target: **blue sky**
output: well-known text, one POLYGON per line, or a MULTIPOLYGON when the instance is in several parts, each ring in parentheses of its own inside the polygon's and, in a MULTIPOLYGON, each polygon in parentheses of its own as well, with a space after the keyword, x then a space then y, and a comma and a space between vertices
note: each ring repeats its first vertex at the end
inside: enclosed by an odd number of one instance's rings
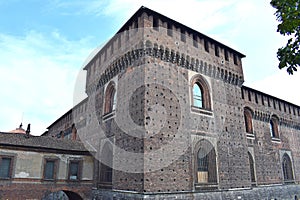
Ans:
POLYGON ((28 0, 24 1, 18 0, 12 0, 8 1, 0 0, 0 89, 1 93, 0 106, 0 131, 7 131, 15 129, 23 120, 23 124, 32 123, 32 134, 38 135, 44 132, 47 126, 73 106, 73 95, 76 78, 83 64, 91 52, 104 43, 119 30, 119 29, 139 7, 143 5, 169 17, 213 38, 245 54, 243 61, 245 80, 245 85, 300 105, 300 94, 295 93, 295 87, 300 84, 299 73, 293 76, 289 76, 284 69, 280 71, 277 67, 278 63, 276 56, 276 52, 279 47, 285 44, 286 39, 276 32, 277 23, 274 14, 274 9, 270 6, 268 1, 256 0, 163 0, 76 0, 28 0))

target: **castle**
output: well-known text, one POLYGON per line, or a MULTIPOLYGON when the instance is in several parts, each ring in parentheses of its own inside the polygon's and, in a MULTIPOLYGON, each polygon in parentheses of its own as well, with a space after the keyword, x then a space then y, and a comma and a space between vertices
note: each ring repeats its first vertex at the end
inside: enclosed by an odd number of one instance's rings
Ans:
POLYGON ((50 125, 47 132, 42 137, 53 137, 63 141, 68 139, 81 141, 96 159, 93 171, 93 198, 98 199, 235 199, 297 199, 300 195, 300 156, 299 152, 300 132, 300 107, 280 99, 247 87, 243 86, 244 78, 242 63, 243 54, 207 36, 169 18, 142 6, 121 28, 117 33, 87 64, 83 69, 87 71, 86 84, 86 92, 88 97, 50 125))

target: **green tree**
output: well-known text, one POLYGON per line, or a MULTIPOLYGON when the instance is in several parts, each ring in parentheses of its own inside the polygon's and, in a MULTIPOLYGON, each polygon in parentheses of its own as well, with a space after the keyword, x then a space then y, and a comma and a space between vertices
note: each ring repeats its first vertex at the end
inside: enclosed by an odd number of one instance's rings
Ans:
POLYGON ((271 0, 270 4, 276 9, 275 15, 276 15, 278 21, 280 22, 277 28, 277 30, 281 35, 289 37, 288 41, 285 47, 279 48, 277 52, 277 57, 279 61, 279 69, 286 68, 289 74, 293 74, 293 72, 297 71, 297 67, 300 67, 300 53, 299 49, 300 43, 300 0, 271 0))

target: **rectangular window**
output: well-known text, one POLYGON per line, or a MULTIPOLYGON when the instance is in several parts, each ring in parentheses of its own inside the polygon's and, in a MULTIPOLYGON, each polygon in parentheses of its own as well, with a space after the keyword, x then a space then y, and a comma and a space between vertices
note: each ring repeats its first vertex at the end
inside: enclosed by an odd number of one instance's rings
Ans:
POLYGON ((249 90, 248 93, 248 101, 251 101, 251 94, 249 90))
POLYGON ((118 48, 122 47, 121 46, 121 35, 118 35, 118 48))
POLYGON ((229 57, 228 52, 225 48, 224 50, 224 54, 226 62, 227 61, 229 61, 229 57))
POLYGON ((181 41, 186 42, 186 37, 185 30, 181 29, 181 41))
POLYGON ((44 166, 44 179, 47 180, 54 180, 56 179, 57 169, 57 164, 58 160, 56 159, 45 159, 44 166))
POLYGON ((11 178, 12 166, 12 159, 13 161, 12 157, 8 157, 4 156, 2 158, 1 156, 0 165, 0 179, 7 179, 11 178))
POLYGON ((234 64, 237 65, 238 63, 237 55, 234 55, 233 59, 234 57, 234 64))
POLYGON ((209 52, 209 44, 207 40, 204 40, 204 47, 206 52, 209 52))
POLYGON ((154 17, 153 20, 153 29, 155 30, 159 30, 159 22, 158 18, 154 17))
POLYGON ((113 55, 114 51, 114 41, 112 42, 110 48, 111 46, 111 50, 110 55, 113 55))
POLYGON ((242 96, 242 99, 244 99, 244 92, 243 88, 241 92, 242 96))
POLYGON ((135 30, 136 33, 138 30, 138 21, 135 21, 133 24, 133 26, 135 30))
POLYGON ((198 48, 198 44, 197 37, 194 33, 193 36, 193 46, 197 48, 198 48))
POLYGON ((173 35, 172 26, 170 23, 167 23, 167 33, 170 37, 171 36, 173 35))
POLYGON ((215 43, 215 56, 219 57, 219 48, 215 43))
POLYGON ((80 170, 81 172, 80 167, 81 166, 80 163, 81 161, 76 160, 76 161, 73 160, 69 162, 69 172, 68 179, 72 181, 80 180, 80 170))

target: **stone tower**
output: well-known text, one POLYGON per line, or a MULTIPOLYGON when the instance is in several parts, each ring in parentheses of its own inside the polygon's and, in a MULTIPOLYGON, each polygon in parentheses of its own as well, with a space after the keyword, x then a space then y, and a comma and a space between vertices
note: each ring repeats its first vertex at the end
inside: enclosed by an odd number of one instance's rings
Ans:
MULTIPOLYGON (((246 133, 250 131, 245 125, 244 117, 245 111, 244 107, 245 101, 242 86, 244 79, 241 59, 245 56, 237 51, 207 36, 169 18, 142 6, 89 62, 84 68, 87 72, 86 91, 88 95, 86 125, 82 132, 81 138, 94 152, 99 161, 95 175, 99 188, 108 189, 121 198, 133 197, 138 198, 162 196, 168 194, 187 199, 194 197, 205 191, 222 191, 235 190, 239 188, 251 188, 256 182, 254 167, 254 161, 249 158, 249 138, 246 133)), ((252 144, 250 154, 254 152, 252 144)))

